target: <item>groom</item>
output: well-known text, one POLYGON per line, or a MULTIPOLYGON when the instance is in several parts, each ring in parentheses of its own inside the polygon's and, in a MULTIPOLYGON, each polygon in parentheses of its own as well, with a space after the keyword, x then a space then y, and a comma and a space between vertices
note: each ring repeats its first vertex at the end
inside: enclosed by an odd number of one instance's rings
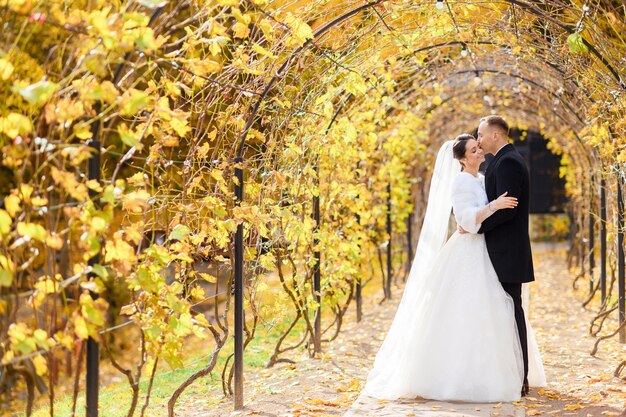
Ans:
POLYGON ((529 393, 528 380, 528 358, 527 333, 521 295, 522 283, 534 281, 534 275, 529 233, 529 173, 523 158, 508 141, 509 127, 506 121, 500 116, 492 115, 481 119, 478 129, 477 140, 484 152, 495 156, 488 166, 485 175, 485 186, 488 200, 492 201, 505 192, 510 196, 518 198, 518 206, 511 209, 499 210, 484 221, 478 233, 484 233, 489 255, 502 286, 514 301, 515 315, 524 360, 524 379, 521 391, 522 397, 529 393))

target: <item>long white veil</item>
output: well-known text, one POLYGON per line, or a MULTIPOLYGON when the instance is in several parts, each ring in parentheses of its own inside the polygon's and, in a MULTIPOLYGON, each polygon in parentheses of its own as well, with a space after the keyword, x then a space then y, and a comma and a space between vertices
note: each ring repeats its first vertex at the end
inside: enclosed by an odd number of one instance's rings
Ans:
POLYGON ((402 297, 389 331, 382 345, 377 354, 374 366, 368 377, 364 392, 371 394, 377 394, 386 385, 387 379, 391 377, 389 371, 398 366, 402 366, 401 358, 408 353, 403 351, 403 339, 406 335, 406 331, 414 325, 413 319, 418 306, 419 296, 421 288, 430 277, 428 275, 433 266, 434 260, 446 241, 447 237, 449 220, 452 208, 452 187, 455 177, 461 170, 460 163, 453 157, 452 146, 454 141, 448 141, 443 144, 438 153, 431 182, 426 211, 416 251, 402 297))
POLYGON ((438 153, 431 181, 426 211, 415 255, 413 260, 401 303, 398 309, 399 312, 406 298, 411 295, 417 282, 425 277, 431 268, 436 255, 446 242, 449 220, 452 208, 452 187, 455 177, 461 170, 461 165, 453 156, 452 146, 454 141, 448 141, 443 144, 438 153))

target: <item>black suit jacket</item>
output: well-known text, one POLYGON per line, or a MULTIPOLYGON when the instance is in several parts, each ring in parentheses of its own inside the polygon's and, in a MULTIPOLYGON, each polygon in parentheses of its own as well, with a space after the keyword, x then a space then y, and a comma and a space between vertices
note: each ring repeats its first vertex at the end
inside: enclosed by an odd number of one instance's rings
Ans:
POLYGON ((489 256, 500 281, 507 283, 521 283, 535 281, 529 234, 529 172, 523 157, 517 152, 512 144, 507 144, 497 153, 487 168, 485 176, 485 186, 488 199, 492 201, 505 192, 510 196, 519 198, 517 208, 499 210, 484 221, 478 233, 484 233, 489 256))

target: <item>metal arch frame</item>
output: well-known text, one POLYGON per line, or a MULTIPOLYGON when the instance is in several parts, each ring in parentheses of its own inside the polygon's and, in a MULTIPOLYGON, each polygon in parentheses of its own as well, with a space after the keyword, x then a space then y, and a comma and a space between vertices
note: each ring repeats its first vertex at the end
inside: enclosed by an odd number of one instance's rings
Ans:
MULTIPOLYGON (((564 122, 565 126, 574 134, 577 143, 584 149, 585 147, 581 137, 571 124, 571 121, 569 121, 561 114, 557 112, 553 109, 548 107, 543 107, 548 110, 557 117, 564 122)), ((441 104, 431 106, 425 114, 428 114, 439 108, 444 104, 449 101, 457 99, 473 93, 472 91, 468 91, 463 94, 452 95, 443 100, 441 104)), ((588 166, 592 166, 589 156, 586 152, 582 152, 585 157, 585 161, 588 166)), ((537 112, 530 109, 523 108, 522 110, 539 115, 537 112)), ((525 97, 527 95, 523 94, 525 97)))
POLYGON ((334 19, 325 25, 320 29, 314 33, 313 38, 306 40, 304 44, 296 49, 285 61, 279 68, 264 89, 254 106, 242 132, 236 153, 237 158, 242 158, 244 149, 246 136, 255 118, 261 103, 265 98, 274 84, 286 69, 292 60, 311 44, 313 40, 324 34, 338 24, 361 12, 369 8, 389 0, 375 0, 352 10, 334 19))
POLYGON ((558 95, 551 91, 546 87, 541 84, 529 79, 524 76, 517 74, 504 72, 497 70, 491 69, 479 68, 474 70, 464 70, 453 73, 453 75, 460 74, 464 74, 472 72, 496 74, 518 79, 533 85, 547 92, 554 98, 559 100, 577 119, 581 124, 585 123, 583 119, 571 107, 571 106, 558 95))
MULTIPOLYGON (((458 41, 450 41, 416 49, 412 53, 417 53, 432 49, 444 47, 452 45, 461 45, 465 46, 470 44, 470 42, 458 41)), ((573 79, 562 79, 564 83, 569 81, 573 84, 575 88, 581 90, 589 99, 593 104, 596 101, 591 97, 589 97, 589 94, 584 86, 579 85, 577 81, 573 79)), ((477 41, 472 44, 496 46, 505 49, 511 49, 511 45, 504 44, 488 41, 477 41)), ((561 69, 558 65, 548 61, 544 58, 537 62, 542 63, 552 68, 560 74, 564 76, 565 71, 561 69)))
MULTIPOLYGON (((576 33, 576 30, 567 25, 566 25, 544 13, 530 4, 517 0, 503 0, 505 1, 518 6, 523 9, 527 9, 538 16, 543 17, 549 20, 560 27, 567 32, 571 34, 576 33)), ((612 74, 623 90, 626 90, 626 84, 617 72, 601 53, 589 42, 581 35, 581 38, 583 42, 589 49, 602 63, 612 74)))
MULTIPOLYGON (((424 115, 427 115, 442 107, 445 104, 450 101, 457 100, 469 95, 473 94, 473 91, 467 91, 460 93, 451 95, 443 99, 442 103, 438 105, 433 105, 425 111, 424 115)), ((575 129, 571 124, 571 121, 566 120, 564 116, 553 109, 546 107, 544 108, 547 110, 559 119, 564 122, 564 124, 575 136, 578 142, 582 145, 582 140, 575 129)), ((521 110, 529 113, 533 113, 540 117, 537 111, 530 108, 526 108, 521 106, 514 106, 521 110)), ((523 96, 527 97, 526 95, 523 96)))
MULTIPOLYGON (((558 95, 554 93, 548 88, 543 85, 518 74, 499 71, 500 70, 488 69, 484 69, 480 68, 475 70, 464 70, 453 72, 448 73, 448 75, 458 75, 462 74, 478 72, 487 73, 491 73, 508 77, 513 78, 519 79, 535 86, 546 92, 551 96, 559 101, 570 113, 574 115, 579 122, 584 125, 584 121, 568 103, 563 98, 558 95)), ((406 98, 405 96, 398 100, 402 100, 406 98)))
MULTIPOLYGON (((261 102, 263 101, 278 78, 282 75, 294 58, 309 46, 315 40, 338 24, 361 12, 382 3, 388 0, 375 0, 353 9, 334 19, 313 34, 313 38, 309 39, 292 53, 279 68, 275 74, 267 84, 251 111, 251 113, 242 131, 236 150, 236 158, 242 158, 247 134, 253 123, 260 107, 261 102)), ((571 28, 531 5, 518 0, 503 0, 511 4, 515 5, 536 15, 547 19, 554 23, 570 34, 576 33, 575 29, 571 28)), ((582 41, 609 71, 624 90, 626 90, 626 85, 617 72, 601 53, 588 41, 581 35, 582 41)))

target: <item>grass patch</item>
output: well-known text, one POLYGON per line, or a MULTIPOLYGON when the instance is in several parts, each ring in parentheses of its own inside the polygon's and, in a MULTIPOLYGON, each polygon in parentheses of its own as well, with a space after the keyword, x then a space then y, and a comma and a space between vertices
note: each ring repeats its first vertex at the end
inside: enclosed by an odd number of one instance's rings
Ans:
MULTIPOLYGON (((214 347, 212 343, 205 343, 210 339, 202 340, 190 340, 184 367, 172 370, 164 362, 159 364, 151 395, 150 404, 146 412, 146 416, 167 416, 167 402, 176 388, 191 375, 204 368, 210 359, 214 347)), ((254 338, 247 347, 244 353, 244 376, 246 370, 263 368, 269 359, 279 338, 290 323, 291 318, 286 318, 273 327, 258 327, 254 338)), ((211 374, 197 380, 179 397, 178 405, 190 396, 199 394, 206 397, 205 402, 212 403, 229 402, 230 398, 225 397, 222 391, 221 374, 227 358, 233 351, 234 345, 232 337, 219 354, 216 366, 211 374)), ((101 388, 99 394, 99 415, 109 417, 126 417, 131 401, 131 390, 124 375, 118 374, 123 380, 101 388)), ((73 396, 65 395, 54 402, 54 416, 70 416, 73 396)), ((147 389, 150 369, 145 369, 140 384, 140 396, 135 415, 139 416, 145 400, 145 393, 147 389)), ((76 415, 85 415, 84 375, 81 378, 81 392, 77 401, 76 415)), ((287 340, 300 340, 305 329, 303 322, 295 326, 287 340)), ((33 411, 33 417, 50 417, 49 404, 45 403, 33 411)), ((26 416, 21 412, 20 417, 26 416)))

